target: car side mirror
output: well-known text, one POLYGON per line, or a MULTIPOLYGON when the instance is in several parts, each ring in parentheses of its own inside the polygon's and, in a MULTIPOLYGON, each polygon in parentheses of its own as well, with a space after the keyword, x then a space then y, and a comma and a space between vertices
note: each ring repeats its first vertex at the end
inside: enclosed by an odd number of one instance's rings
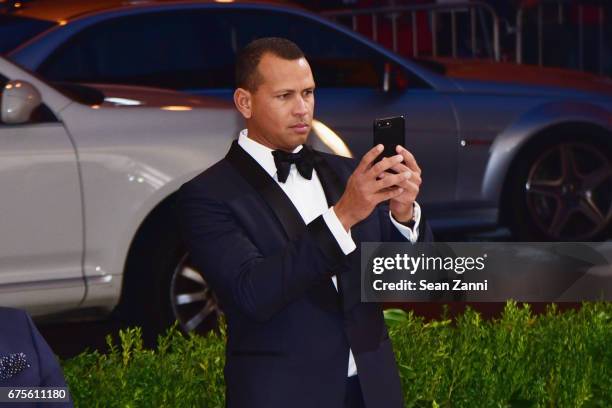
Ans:
POLYGON ((22 80, 12 80, 7 83, 2 90, 1 94, 0 113, 0 118, 3 123, 8 124, 21 124, 29 122, 33 111, 42 104, 42 98, 38 90, 31 84, 22 80))
POLYGON ((390 62, 385 62, 384 67, 382 89, 385 93, 392 91, 396 92, 405 90, 409 85, 407 77, 400 67, 390 62))

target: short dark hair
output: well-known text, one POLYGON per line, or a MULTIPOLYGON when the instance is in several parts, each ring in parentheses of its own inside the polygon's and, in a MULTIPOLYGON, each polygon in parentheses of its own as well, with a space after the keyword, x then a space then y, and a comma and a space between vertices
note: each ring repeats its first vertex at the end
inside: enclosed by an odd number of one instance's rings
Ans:
POLYGON ((286 60, 295 60, 304 57, 302 50, 293 42, 285 38, 273 37, 267 37, 254 40, 247 45, 237 54, 235 70, 235 81, 237 87, 246 89, 252 92, 256 91, 262 80, 262 76, 258 73, 257 68, 264 54, 269 53, 286 60))

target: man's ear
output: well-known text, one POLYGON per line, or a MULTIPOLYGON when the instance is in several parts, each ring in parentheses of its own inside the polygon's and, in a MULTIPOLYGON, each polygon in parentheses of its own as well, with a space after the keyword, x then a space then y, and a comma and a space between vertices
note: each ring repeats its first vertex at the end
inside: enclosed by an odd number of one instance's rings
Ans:
POLYGON ((252 103, 251 94, 248 90, 241 88, 237 88, 234 93, 233 97, 235 105, 238 111, 242 114, 245 119, 250 119, 252 115, 252 103))

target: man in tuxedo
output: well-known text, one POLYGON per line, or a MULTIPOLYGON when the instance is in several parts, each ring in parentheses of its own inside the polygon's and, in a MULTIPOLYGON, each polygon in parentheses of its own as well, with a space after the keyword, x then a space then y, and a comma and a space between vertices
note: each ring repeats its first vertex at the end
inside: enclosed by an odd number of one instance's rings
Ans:
MULTIPOLYGON (((53 352, 39 332, 28 314, 21 310, 0 307, 0 387, 66 387, 66 385, 61 368, 53 352)), ((72 402, 56 403, 46 401, 42 404, 24 402, 6 405, 24 408, 41 406, 48 407, 73 407, 72 402)))
POLYGON ((403 406, 400 379, 380 304, 360 302, 360 241, 431 241, 432 235, 415 202, 421 182, 421 172, 413 156, 403 147, 397 146, 398 155, 374 163, 383 146, 376 146, 357 163, 350 159, 314 151, 305 145, 313 117, 315 84, 310 67, 301 50, 293 42, 278 38, 263 38, 251 43, 237 55, 235 105, 246 121, 246 128, 232 144, 226 157, 181 187, 178 202, 182 235, 190 253, 192 265, 202 273, 216 293, 226 316, 228 331, 225 372, 227 407, 234 408, 349 408, 398 408, 403 406))

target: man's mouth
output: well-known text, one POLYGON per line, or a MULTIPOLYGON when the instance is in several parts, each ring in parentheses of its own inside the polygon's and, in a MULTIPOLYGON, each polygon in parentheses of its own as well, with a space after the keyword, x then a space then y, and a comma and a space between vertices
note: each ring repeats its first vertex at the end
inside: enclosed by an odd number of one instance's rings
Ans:
POLYGON ((304 133, 308 131, 310 127, 308 124, 304 123, 299 123, 289 127, 300 133, 304 133))

